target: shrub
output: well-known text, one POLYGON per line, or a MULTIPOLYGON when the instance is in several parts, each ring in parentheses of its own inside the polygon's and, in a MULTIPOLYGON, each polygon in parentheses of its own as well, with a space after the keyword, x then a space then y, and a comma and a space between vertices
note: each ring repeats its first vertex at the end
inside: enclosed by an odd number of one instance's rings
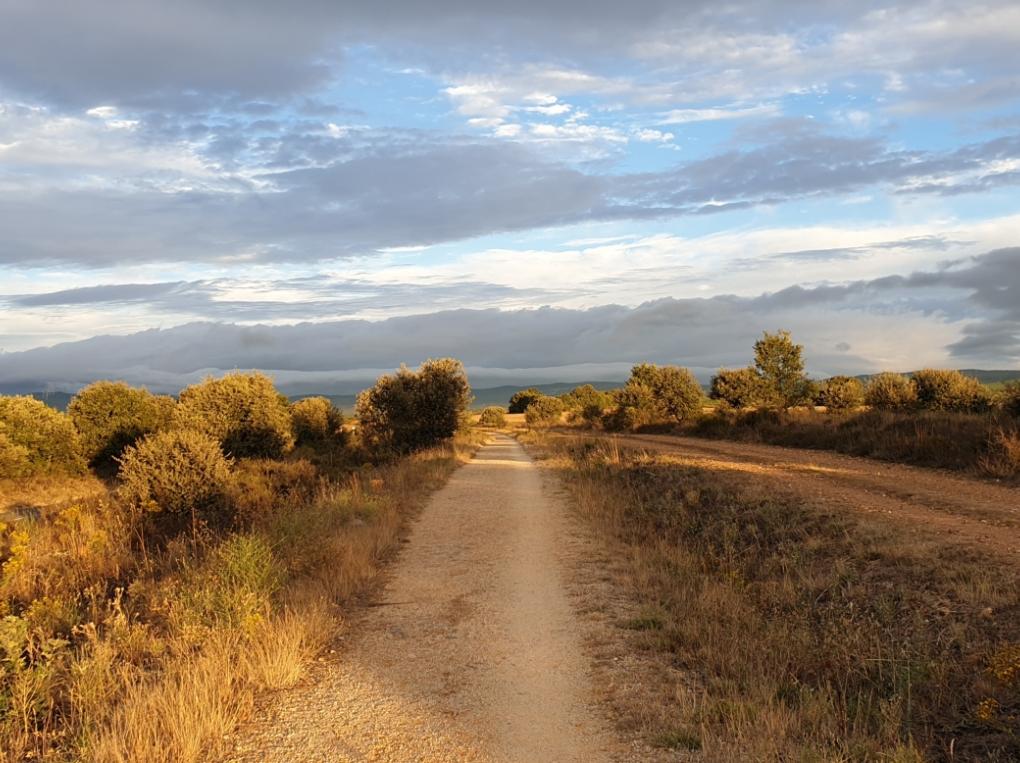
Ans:
POLYGON ((526 421, 529 427, 536 428, 550 426, 559 422, 561 416, 565 409, 563 402, 559 398, 548 396, 542 396, 530 404, 525 412, 526 421))
POLYGON ((847 376, 834 376, 824 382, 818 396, 819 403, 833 411, 849 410, 860 407, 864 401, 864 386, 859 379, 847 376))
POLYGON ((395 374, 382 376, 373 387, 358 395, 356 410, 363 441, 367 446, 380 452, 408 453, 434 445, 453 436, 460 426, 471 398, 469 384, 461 363, 453 359, 427 360, 416 372, 403 367, 395 374))
POLYGON ((514 393, 510 399, 508 407, 509 413, 525 413, 529 405, 533 402, 543 397, 545 394, 534 388, 530 388, 514 393))
POLYGON ((738 369, 720 369, 711 381, 710 397, 737 409, 753 407, 759 404, 762 396, 762 379, 753 367, 738 369))
POLYGON ((644 383, 636 380, 633 375, 624 387, 616 391, 613 396, 615 406, 613 410, 605 414, 602 418, 603 427, 609 431, 622 431, 634 429, 640 426, 654 422, 658 415, 658 410, 652 389, 644 383))
POLYGON ((979 462, 979 467, 984 473, 994 477, 1003 478, 1010 478, 1020 475, 1020 432, 1000 428, 991 433, 988 440, 986 452, 979 462))
POLYGON ((678 423, 696 416, 701 410, 703 395, 702 389, 691 373, 686 369, 673 366, 658 366, 651 364, 640 364, 633 367, 630 378, 624 388, 615 395, 617 407, 633 409, 631 413, 610 418, 613 427, 623 420, 638 422, 635 426, 656 421, 670 420, 678 423))
POLYGON ((912 383, 915 390, 918 406, 931 410, 969 412, 981 412, 989 409, 991 405, 991 396, 987 389, 976 379, 966 376, 955 370, 933 369, 925 369, 915 373, 912 378, 912 383))
POLYGON ((84 467, 78 436, 71 419, 64 414, 31 397, 25 396, 0 396, 0 478, 24 477, 46 472, 65 473, 80 473, 84 467))
POLYGON ((901 410, 909 408, 916 404, 916 391, 910 380, 901 374, 890 372, 882 372, 872 377, 867 384, 865 391, 865 403, 874 408, 888 410, 901 410))
POLYGON ((312 463, 306 460, 244 459, 235 464, 229 490, 229 501, 233 517, 241 524, 251 524, 282 511, 295 510, 311 502, 320 484, 318 471, 312 463))
POLYGON ((343 417, 340 411, 327 397, 311 397, 294 402, 290 407, 294 435, 297 444, 318 447, 330 444, 338 444, 343 442, 343 417))
POLYGON ((803 346, 794 343, 788 331, 779 331, 774 334, 766 332, 754 345, 755 367, 762 381, 762 404, 782 408, 788 408, 802 403, 809 399, 808 383, 804 373, 803 346))
POLYGON ((142 388, 134 388, 123 382, 98 381, 79 391, 69 403, 68 412, 78 432, 83 453, 91 466, 103 468, 114 465, 124 449, 145 435, 169 427, 175 404, 169 396, 156 396, 142 388))
POLYGON ((278 392, 269 378, 261 373, 233 373, 218 379, 209 378, 182 391, 174 416, 175 426, 201 432, 217 441, 227 455, 235 457, 260 457, 279 458, 294 445, 289 407, 285 397, 278 392))
POLYGON ((230 461, 225 457, 216 441, 203 433, 191 430, 168 430, 147 436, 136 445, 126 449, 121 461, 120 476, 121 480, 120 495, 130 506, 153 515, 171 531, 183 529, 186 519, 194 527, 199 521, 216 525, 225 525, 228 519, 228 500, 231 484, 230 461))
POLYGON ((1006 383, 999 396, 999 402, 1004 411, 1012 416, 1020 418, 1020 381, 1015 381, 1006 383))
POLYGON ((479 417, 479 424, 482 426, 499 428, 506 425, 506 417, 504 408, 496 406, 490 406, 483 409, 479 417))

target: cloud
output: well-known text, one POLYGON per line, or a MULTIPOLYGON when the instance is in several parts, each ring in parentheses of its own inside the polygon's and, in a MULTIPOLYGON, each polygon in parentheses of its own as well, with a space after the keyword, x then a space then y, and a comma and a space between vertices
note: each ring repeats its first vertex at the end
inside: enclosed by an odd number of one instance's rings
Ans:
POLYGON ((933 271, 810 288, 795 286, 755 297, 720 296, 700 299, 660 299, 631 308, 610 304, 588 309, 452 310, 373 322, 348 320, 283 326, 198 323, 118 337, 109 336, 6 355, 0 365, 0 384, 8 388, 33 384, 72 387, 97 378, 118 377, 172 389, 204 373, 239 367, 267 369, 290 383, 314 382, 331 389, 369 381, 373 372, 405 362, 415 364, 430 356, 454 355, 485 375, 506 377, 508 368, 525 380, 531 368, 565 376, 584 366, 615 367, 643 360, 684 364, 705 373, 719 366, 744 363, 761 328, 788 327, 807 345, 810 366, 816 373, 857 372, 956 360, 1004 366, 1020 362, 1020 247, 995 251, 933 271), (900 337, 910 334, 912 347, 904 347, 900 337), (916 348, 931 346, 927 355, 916 348), (899 330, 887 331, 893 321, 899 330))

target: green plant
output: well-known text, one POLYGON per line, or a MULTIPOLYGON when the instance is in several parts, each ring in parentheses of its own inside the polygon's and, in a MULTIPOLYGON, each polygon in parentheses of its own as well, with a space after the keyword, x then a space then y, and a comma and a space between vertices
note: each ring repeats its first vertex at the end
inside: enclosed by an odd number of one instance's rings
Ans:
POLYGON ((825 381, 820 390, 818 397, 818 403, 833 411, 851 410, 860 407, 864 402, 864 386, 859 379, 847 376, 834 376, 825 381))
POLYGON ((805 402, 809 396, 807 380, 804 374, 803 346, 793 342, 789 332, 781 330, 773 334, 767 332, 754 344, 755 367, 762 381, 762 403, 773 407, 788 408, 805 402))
POLYGON ((356 410, 363 442, 371 449, 381 454, 391 453, 404 454, 432 446, 452 437, 460 426, 471 399, 470 388, 462 363, 453 359, 426 360, 416 372, 402 366, 395 374, 382 376, 373 387, 358 395, 356 410))
POLYGON ((174 424, 179 428, 199 431, 216 440, 226 454, 235 457, 279 457, 291 449, 294 443, 290 413, 286 398, 277 391, 270 378, 260 373, 232 373, 218 379, 209 378, 182 391, 174 416, 174 424))
POLYGON ((310 397, 291 403, 290 409, 295 439, 298 445, 308 445, 320 447, 329 444, 341 444, 344 439, 343 428, 343 417, 340 411, 327 397, 310 397))
POLYGON ((760 402, 762 395, 762 380, 755 368, 748 367, 739 369, 720 369, 711 381, 710 392, 710 397, 737 409, 753 407, 760 402))
POLYGON ((489 406, 483 409, 479 417, 479 423, 481 426, 488 427, 500 428, 506 425, 506 418, 505 411, 502 407, 494 406, 489 406))
POLYGON ((189 430, 170 430, 147 436, 135 446, 127 448, 121 460, 121 497, 130 505, 153 516, 169 532, 182 530, 187 519, 195 529, 199 522, 221 525, 227 524, 231 518, 228 511, 231 482, 230 462, 223 454, 215 440, 200 432, 189 430))
POLYGON ((969 412, 979 412, 989 410, 992 401, 990 393, 978 380, 966 376, 955 370, 939 369, 924 369, 913 374, 912 383, 915 390, 918 406, 931 410, 969 412))
POLYGON ((528 406, 537 399, 544 397, 544 393, 534 388, 527 389, 518 391, 511 396, 508 406, 508 412, 513 414, 520 413, 525 413, 528 406))
POLYGON ((113 466, 125 448, 145 435, 169 427, 175 404, 169 396, 156 396, 142 388, 134 388, 120 381, 98 381, 80 390, 69 403, 68 412, 78 432, 84 456, 93 467, 103 468, 113 466))
POLYGON ((889 410, 903 410, 913 406, 917 403, 916 391, 909 378, 901 374, 890 372, 883 372, 871 377, 865 389, 865 403, 873 408, 889 410))
POLYGON ((0 396, 0 470, 0 478, 22 477, 46 472, 67 473, 80 473, 84 468, 78 436, 70 417, 31 397, 25 396, 0 396))
POLYGON ((548 396, 543 396, 531 403, 525 412, 525 418, 528 425, 533 428, 550 426, 558 422, 564 410, 563 402, 559 398, 548 396))

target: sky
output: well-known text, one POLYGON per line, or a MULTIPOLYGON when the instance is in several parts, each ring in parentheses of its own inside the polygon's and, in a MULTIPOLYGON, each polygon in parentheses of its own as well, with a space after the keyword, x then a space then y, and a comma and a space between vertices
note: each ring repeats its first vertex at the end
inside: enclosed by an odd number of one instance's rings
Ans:
POLYGON ((928 366, 1020 368, 1020 7, 1015 1, 969 2, 594 0, 557 2, 262 0, 0 0, 0 388, 74 389, 96 378, 120 378, 170 392, 207 374, 238 368, 265 368, 288 389, 344 392, 399 364, 450 354, 463 359, 476 385, 622 378, 634 362, 680 363, 705 377, 718 367, 745 365, 762 330, 788 329, 805 345, 809 371, 818 376, 928 366))

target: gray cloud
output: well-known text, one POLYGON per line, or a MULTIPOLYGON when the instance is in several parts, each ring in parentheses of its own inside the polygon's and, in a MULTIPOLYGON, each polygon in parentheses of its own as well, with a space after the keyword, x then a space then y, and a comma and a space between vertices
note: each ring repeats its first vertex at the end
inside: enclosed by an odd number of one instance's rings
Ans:
MULTIPOLYGON (((1020 248, 1012 248, 961 261, 939 270, 809 289, 798 286, 753 298, 724 296, 702 299, 662 299, 633 308, 609 305, 583 310, 543 308, 535 310, 454 310, 374 322, 352 320, 279 326, 194 323, 167 330, 151 330, 127 336, 108 336, 0 356, 0 384, 8 388, 33 384, 71 387, 97 378, 120 377, 172 390, 204 373, 237 367, 266 369, 291 382, 314 382, 331 389, 369 381, 373 369, 391 368, 402 362, 415 364, 430 356, 455 355, 475 369, 547 369, 559 369, 560 379, 574 368, 622 366, 636 361, 677 362, 702 370, 746 361, 751 343, 762 328, 789 327, 806 339, 813 368, 820 373, 875 370, 872 360, 848 351, 888 320, 867 321, 869 314, 928 314, 932 321, 963 321, 963 338, 948 348, 954 357, 1001 367, 1020 363, 1020 248)), ((526 379, 527 370, 515 372, 526 379)))

